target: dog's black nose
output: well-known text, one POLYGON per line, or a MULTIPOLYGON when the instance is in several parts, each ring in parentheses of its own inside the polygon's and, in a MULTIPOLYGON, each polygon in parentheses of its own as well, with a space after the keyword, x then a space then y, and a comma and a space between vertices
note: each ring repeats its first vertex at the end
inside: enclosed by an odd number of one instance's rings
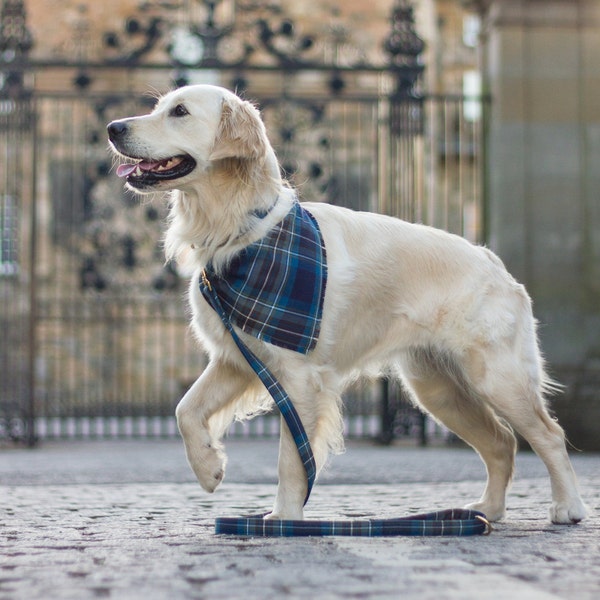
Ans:
POLYGON ((125 135, 128 129, 128 127, 126 123, 122 121, 112 121, 107 127, 109 138, 113 141, 125 135))

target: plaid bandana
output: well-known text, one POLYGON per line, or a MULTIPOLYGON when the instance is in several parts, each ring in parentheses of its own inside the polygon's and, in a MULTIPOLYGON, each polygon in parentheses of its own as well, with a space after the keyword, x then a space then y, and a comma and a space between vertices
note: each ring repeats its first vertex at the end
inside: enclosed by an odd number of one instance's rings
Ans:
POLYGON ((222 273, 216 274, 209 263, 205 271, 231 321, 245 332, 274 345, 305 354, 314 348, 319 336, 327 276, 326 255, 324 243, 317 222, 309 212, 296 202, 290 212, 266 236, 242 250, 222 273))

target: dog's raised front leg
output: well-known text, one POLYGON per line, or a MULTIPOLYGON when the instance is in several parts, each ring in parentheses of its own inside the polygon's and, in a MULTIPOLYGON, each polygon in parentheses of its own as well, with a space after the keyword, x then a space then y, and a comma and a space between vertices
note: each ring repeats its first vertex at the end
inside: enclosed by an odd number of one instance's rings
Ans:
POLYGON ((215 361, 209 364, 203 373, 191 387, 179 403, 176 410, 177 423, 184 441, 187 459, 199 482, 206 491, 212 493, 222 481, 225 472, 226 458, 221 442, 209 428, 209 418, 224 409, 244 393, 251 380, 251 376, 223 362, 215 361))

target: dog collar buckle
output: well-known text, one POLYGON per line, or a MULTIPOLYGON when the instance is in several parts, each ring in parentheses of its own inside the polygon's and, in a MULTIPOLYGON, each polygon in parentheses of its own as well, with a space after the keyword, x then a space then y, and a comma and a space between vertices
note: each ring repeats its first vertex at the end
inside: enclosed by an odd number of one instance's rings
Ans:
POLYGON ((203 285, 210 291, 212 292, 212 286, 208 278, 206 271, 206 269, 203 269, 201 273, 201 277, 203 285))

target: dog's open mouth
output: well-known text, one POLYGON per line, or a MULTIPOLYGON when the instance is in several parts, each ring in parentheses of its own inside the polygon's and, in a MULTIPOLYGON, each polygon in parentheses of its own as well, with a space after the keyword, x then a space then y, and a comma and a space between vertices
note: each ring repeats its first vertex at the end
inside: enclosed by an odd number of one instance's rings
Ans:
POLYGON ((157 184, 161 182, 180 178, 190 173, 196 166, 196 162, 190 155, 181 155, 157 161, 145 159, 138 160, 137 162, 118 165, 116 172, 119 177, 125 177, 128 183, 134 187, 148 187, 157 184))

